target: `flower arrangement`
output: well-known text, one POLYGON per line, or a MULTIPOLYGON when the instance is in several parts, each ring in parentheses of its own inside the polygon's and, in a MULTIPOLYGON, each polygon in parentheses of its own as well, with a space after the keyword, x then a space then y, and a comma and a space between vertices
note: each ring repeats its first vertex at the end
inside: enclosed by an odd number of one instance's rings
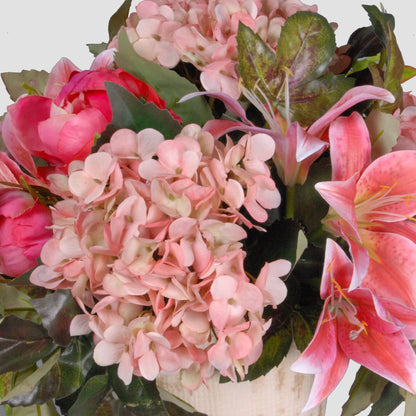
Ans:
POLYGON ((141 0, 130 14, 131 1, 126 0, 109 21, 110 42, 88 46, 94 56, 90 69, 83 70, 64 57, 49 72, 35 70, 1 74, 14 103, 8 107, 0 125, 3 147, 0 157, 0 397, 8 415, 17 416, 22 411, 45 415, 201 415, 156 387, 159 376, 179 374, 183 387, 193 392, 219 371, 222 383, 255 380, 280 364, 294 343, 300 354, 291 368, 296 372, 315 375, 305 412, 317 406, 336 388, 351 359, 361 365, 342 415, 354 415, 372 404, 372 415, 387 415, 403 400, 409 413, 416 404, 416 357, 412 341, 416 338, 416 198, 416 97, 402 89, 402 83, 416 75, 416 69, 404 63, 394 32, 394 16, 375 6, 363 6, 369 17, 369 27, 357 28, 346 45, 336 47, 334 28, 317 9, 298 0, 141 0))

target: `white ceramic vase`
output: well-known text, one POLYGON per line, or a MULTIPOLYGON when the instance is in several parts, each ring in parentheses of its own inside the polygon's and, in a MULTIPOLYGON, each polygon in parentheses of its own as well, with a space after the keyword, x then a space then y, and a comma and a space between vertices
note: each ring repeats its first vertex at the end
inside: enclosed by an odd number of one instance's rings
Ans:
POLYGON ((279 366, 271 371, 266 375, 255 380, 237 383, 219 383, 219 373, 208 381, 208 387, 202 386, 197 390, 191 393, 182 387, 179 380, 179 376, 162 376, 158 378, 157 383, 159 387, 166 390, 190 404, 198 411, 213 416, 325 416, 325 403, 324 403, 308 412, 302 413, 303 408, 308 398, 313 380, 313 376, 296 373, 290 370, 290 366, 300 354, 293 345, 288 354, 279 366))

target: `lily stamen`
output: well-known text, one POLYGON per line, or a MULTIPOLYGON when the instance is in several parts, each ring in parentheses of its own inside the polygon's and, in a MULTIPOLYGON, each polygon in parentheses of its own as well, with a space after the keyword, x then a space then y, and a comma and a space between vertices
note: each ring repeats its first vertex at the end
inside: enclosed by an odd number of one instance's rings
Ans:
MULTIPOLYGON (((334 293, 334 288, 338 293, 338 297, 336 300, 333 292, 332 297, 331 307, 329 310, 330 319, 324 319, 322 323, 329 321, 336 318, 337 312, 341 311, 351 324, 356 326, 359 328, 356 330, 351 330, 349 334, 350 339, 354 340, 358 338, 359 334, 363 331, 367 336, 368 334, 366 327, 369 325, 364 321, 360 320, 356 317, 358 312, 355 306, 344 292, 339 283, 333 278, 330 279, 333 284, 332 289, 334 293)), ((328 268, 329 272, 333 265, 333 261, 328 268)))

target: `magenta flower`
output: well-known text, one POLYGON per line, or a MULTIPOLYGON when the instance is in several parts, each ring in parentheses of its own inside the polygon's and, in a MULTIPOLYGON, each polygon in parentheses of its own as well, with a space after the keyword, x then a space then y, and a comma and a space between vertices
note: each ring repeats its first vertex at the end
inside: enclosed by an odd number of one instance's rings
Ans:
POLYGON ((0 246, 0 273, 4 274, 11 277, 17 277, 33 268, 37 264, 36 260, 39 256, 42 248, 47 241, 52 237, 52 230, 49 228, 52 222, 52 218, 49 208, 34 200, 29 193, 11 188, 0 190, 0 233, 1 237, 0 246))
POLYGON ((321 297, 325 302, 314 337, 304 352, 292 366, 292 370, 303 373, 316 374, 309 399, 304 409, 305 412, 317 405, 331 393, 343 376, 351 359, 407 390, 416 394, 416 356, 407 337, 414 339, 416 335, 416 311, 384 298, 376 298, 369 289, 359 288, 349 291, 353 270, 352 263, 340 247, 332 240, 327 240, 323 274, 321 285, 321 297))
POLYGON ((137 97, 153 103, 160 108, 166 108, 165 103, 152 88, 120 68, 115 70, 111 69, 114 50, 108 50, 97 56, 89 70, 82 71, 67 59, 63 58, 53 67, 45 89, 44 96, 34 95, 20 97, 15 104, 9 105, 2 129, 2 133, 6 147, 17 162, 35 176, 44 173, 42 169, 38 169, 33 159, 34 156, 42 158, 51 165, 65 168, 72 160, 83 160, 90 154, 96 135, 101 133, 112 118, 111 106, 105 87, 107 81, 115 83, 125 88, 137 97))

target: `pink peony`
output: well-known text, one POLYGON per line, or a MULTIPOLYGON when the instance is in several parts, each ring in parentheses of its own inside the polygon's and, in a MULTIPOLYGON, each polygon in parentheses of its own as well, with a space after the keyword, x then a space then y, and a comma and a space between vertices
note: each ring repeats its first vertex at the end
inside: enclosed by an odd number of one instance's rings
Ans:
POLYGON ((33 156, 40 157, 50 164, 59 167, 66 167, 72 160, 83 160, 90 154, 96 135, 101 133, 112 118, 112 111, 105 87, 107 81, 120 85, 136 96, 150 102, 162 109, 166 108, 164 102, 151 87, 121 69, 114 70, 109 68, 112 63, 112 51, 106 51, 95 59, 90 70, 81 71, 70 61, 64 58, 56 64, 52 70, 47 83, 44 96, 21 96, 16 103, 8 107, 8 113, 5 118, 2 130, 4 141, 11 155, 24 167, 37 177, 39 172, 33 160, 33 156))
POLYGON ((52 222, 50 212, 48 208, 34 200, 28 193, 19 190, 9 189, 2 189, 0 195, 0 234, 2 237, 0 243, 0 273, 4 274, 11 277, 16 277, 28 271, 36 265, 36 260, 39 256, 42 248, 46 241, 52 237, 52 230, 47 228, 52 222))

